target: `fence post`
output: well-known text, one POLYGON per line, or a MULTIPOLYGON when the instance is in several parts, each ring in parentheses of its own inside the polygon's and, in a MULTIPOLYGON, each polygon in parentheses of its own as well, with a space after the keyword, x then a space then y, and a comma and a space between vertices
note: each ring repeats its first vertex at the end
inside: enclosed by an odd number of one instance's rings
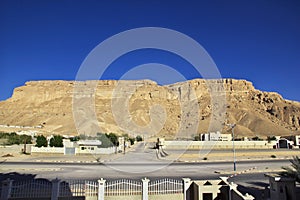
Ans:
POLYGON ((106 179, 105 181, 102 177, 99 181, 98 179, 98 200, 104 200, 105 190, 105 185, 106 179))
POLYGON ((142 180, 143 184, 142 191, 142 199, 144 200, 148 200, 148 188, 149 182, 150 180, 146 178, 145 178, 143 179, 142 180))
POLYGON ((3 181, 2 182, 2 188, 1 197, 0 199, 3 200, 1 199, 5 200, 8 200, 10 197, 12 185, 13 180, 8 179, 3 181))
POLYGON ((189 178, 185 178, 181 179, 183 180, 183 186, 184 200, 187 200, 187 191, 189 188, 191 184, 191 179, 189 178))
POLYGON ((52 180, 52 187, 51 196, 51 200, 58 200, 60 187, 60 180, 56 178, 57 179, 52 180))

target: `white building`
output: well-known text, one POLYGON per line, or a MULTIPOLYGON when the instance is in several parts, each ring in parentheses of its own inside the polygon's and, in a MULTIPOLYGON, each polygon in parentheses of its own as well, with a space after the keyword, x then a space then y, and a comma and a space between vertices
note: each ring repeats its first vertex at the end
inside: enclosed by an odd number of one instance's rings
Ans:
POLYGON ((101 148, 102 142, 98 140, 81 140, 76 142, 76 146, 78 146, 77 153, 81 154, 88 153, 93 153, 97 151, 97 150, 101 148))
POLYGON ((218 130, 217 132, 213 132, 202 134, 201 135, 201 141, 231 141, 232 139, 232 138, 231 134, 221 134, 218 130))

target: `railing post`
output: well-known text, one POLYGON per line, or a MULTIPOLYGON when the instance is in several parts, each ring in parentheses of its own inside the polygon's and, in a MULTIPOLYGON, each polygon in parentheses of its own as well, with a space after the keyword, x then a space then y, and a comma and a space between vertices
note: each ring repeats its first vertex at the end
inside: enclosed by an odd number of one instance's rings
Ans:
POLYGON ((60 187, 60 180, 56 178, 57 179, 52 180, 52 187, 51 196, 51 200, 58 200, 60 187))
POLYGON ((104 200, 105 190, 105 185, 106 179, 105 181, 102 177, 99 181, 98 179, 98 200, 104 200))
POLYGON ((8 179, 3 181, 2 182, 2 188, 1 197, 0 199, 3 200, 1 199, 5 200, 8 200, 10 197, 12 186, 12 184, 13 180, 8 179))
POLYGON ((229 184, 229 200, 233 200, 232 196, 233 192, 233 190, 236 190, 238 185, 232 182, 230 183, 229 184))
POLYGON ((187 192, 191 184, 191 179, 189 178, 184 178, 182 179, 183 181, 183 186, 184 200, 187 200, 187 192))
POLYGON ((143 179, 142 180, 143 184, 142 193, 142 199, 144 200, 148 200, 148 188, 149 182, 150 180, 146 178, 145 178, 143 179))

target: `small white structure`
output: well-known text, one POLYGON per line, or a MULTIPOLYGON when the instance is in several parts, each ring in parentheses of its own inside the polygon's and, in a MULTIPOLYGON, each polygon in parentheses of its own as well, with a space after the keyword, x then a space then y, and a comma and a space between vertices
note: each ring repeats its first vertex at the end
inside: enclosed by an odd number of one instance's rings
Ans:
POLYGON ((294 145, 300 147, 300 135, 294 135, 293 137, 292 135, 290 139, 294 142, 294 145))
POLYGON ((77 141, 76 143, 78 147, 77 152, 78 153, 82 154, 83 153, 89 153, 96 152, 97 149, 101 147, 102 142, 98 140, 84 140, 80 141, 77 141))
POLYGON ((232 139, 232 135, 230 134, 221 134, 218 130, 217 132, 213 132, 202 134, 201 135, 201 141, 231 141, 232 139))

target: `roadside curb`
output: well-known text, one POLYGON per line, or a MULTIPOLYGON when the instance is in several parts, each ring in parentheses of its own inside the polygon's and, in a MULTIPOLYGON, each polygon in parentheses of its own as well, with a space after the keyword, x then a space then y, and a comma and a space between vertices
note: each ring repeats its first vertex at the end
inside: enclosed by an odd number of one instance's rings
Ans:
MULTIPOLYGON (((192 163, 198 163, 215 162, 233 162, 233 160, 176 160, 173 162, 177 162, 192 163)), ((253 161, 262 161, 279 160, 289 160, 292 158, 263 158, 259 159, 240 159, 235 162, 239 163, 237 162, 253 161)))

